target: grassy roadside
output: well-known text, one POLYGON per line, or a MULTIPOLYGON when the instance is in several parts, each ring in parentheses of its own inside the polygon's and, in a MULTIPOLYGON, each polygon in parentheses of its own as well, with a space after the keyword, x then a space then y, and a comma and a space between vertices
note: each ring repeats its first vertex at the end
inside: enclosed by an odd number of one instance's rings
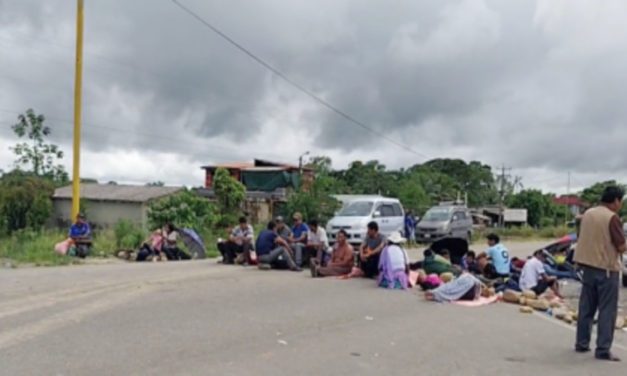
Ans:
MULTIPOLYGON (((8 261, 7 265, 15 267, 21 265, 48 266, 57 266, 79 264, 84 264, 83 260, 73 257, 57 255, 54 251, 55 244, 67 238, 67 234, 63 231, 55 230, 34 231, 30 230, 23 230, 8 236, 0 238, 0 260, 4 260, 3 264, 8 261)), ((118 248, 115 232, 110 229, 95 232, 92 253, 88 259, 101 259, 114 258, 118 248)), ((219 255, 216 244, 218 238, 224 235, 206 231, 201 234, 206 246, 208 258, 213 258, 219 255)))
POLYGON ((555 227, 548 227, 536 230, 530 227, 508 228, 503 228, 493 229, 489 228, 473 232, 473 242, 479 242, 484 241, 486 236, 491 233, 494 233, 500 236, 502 240, 519 241, 546 240, 549 242, 555 240, 568 234, 572 233, 576 230, 565 226, 557 226, 555 227))

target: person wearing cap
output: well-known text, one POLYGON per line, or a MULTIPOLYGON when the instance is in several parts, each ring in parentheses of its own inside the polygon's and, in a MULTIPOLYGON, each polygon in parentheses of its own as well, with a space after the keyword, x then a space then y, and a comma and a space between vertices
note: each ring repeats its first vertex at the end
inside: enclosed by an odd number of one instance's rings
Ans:
POLYGON ((579 265, 583 272, 581 293, 579 301, 579 305, 575 351, 582 353, 590 351, 591 334, 596 313, 598 313, 597 335, 595 357, 600 360, 619 361, 611 352, 618 307, 619 289, 619 277, 621 270, 621 258, 626 249, 626 243, 621 221, 617 214, 621 209, 625 191, 617 186, 607 186, 603 192, 600 205, 586 211, 582 218, 577 245, 574 255, 574 261, 579 265))
POLYGON ((407 241, 400 232, 394 231, 388 238, 388 245, 382 250, 379 262, 378 286, 391 289, 405 289, 409 288, 409 259, 405 249, 401 246, 407 241))
POLYGON ((69 237, 72 241, 73 245, 75 249, 70 253, 74 253, 78 256, 83 258, 87 256, 92 243, 92 234, 90 226, 86 219, 86 217, 82 212, 77 215, 76 221, 70 228, 69 233, 69 237))
POLYGON ((301 212, 296 212, 293 216, 292 236, 289 241, 290 246, 293 250, 296 263, 300 267, 302 266, 303 256, 303 252, 307 242, 307 237, 309 230, 308 226, 303 222, 303 218, 301 212))
POLYGON ((275 221, 277 228, 277 232, 280 237, 286 241, 289 241, 292 236, 292 232, 290 228, 286 225, 283 216, 280 216, 276 217, 275 221))

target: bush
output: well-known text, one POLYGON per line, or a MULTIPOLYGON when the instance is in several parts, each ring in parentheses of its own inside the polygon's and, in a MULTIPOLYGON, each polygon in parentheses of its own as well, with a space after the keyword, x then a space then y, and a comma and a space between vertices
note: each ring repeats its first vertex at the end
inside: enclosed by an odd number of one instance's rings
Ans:
POLYGON ((128 220, 122 219, 117 222, 114 227, 114 230, 116 246, 119 249, 135 249, 139 247, 144 239, 144 233, 142 229, 136 224, 128 220))
POLYGON ((33 264, 37 266, 42 266, 65 265, 73 263, 79 263, 80 260, 70 257, 57 255, 54 251, 54 245, 58 242, 66 238, 66 234, 59 231, 44 231, 40 232, 26 229, 16 231, 10 236, 5 238, 0 241, 0 258, 4 258, 12 260, 19 263, 33 264))
POLYGON ((52 202, 50 198, 54 190, 54 185, 50 180, 17 171, 12 173, 4 175, 0 181, 0 223, 3 227, 0 230, 1 233, 9 234, 15 231, 28 228, 37 230, 41 229, 50 217, 52 210, 52 202))
POLYGON ((213 228, 219 221, 220 217, 214 205, 206 199, 200 197, 189 191, 185 191, 180 193, 155 202, 150 205, 148 212, 148 218, 150 225, 154 228, 160 228, 167 223, 172 223, 178 227, 186 227, 195 229, 200 232, 206 229, 213 228))

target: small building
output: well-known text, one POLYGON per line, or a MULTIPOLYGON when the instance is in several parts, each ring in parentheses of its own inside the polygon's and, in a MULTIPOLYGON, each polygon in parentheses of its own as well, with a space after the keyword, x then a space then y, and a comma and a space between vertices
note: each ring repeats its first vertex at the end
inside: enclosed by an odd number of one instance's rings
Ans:
POLYGON ((251 162, 241 162, 216 165, 210 165, 201 167, 205 170, 205 189, 197 189, 196 193, 201 196, 212 200, 216 199, 213 187, 215 173, 218 168, 223 168, 229 171, 230 175, 246 187, 246 201, 242 209, 254 223, 266 222, 278 214, 291 194, 302 186, 306 188, 311 185, 314 179, 314 170, 310 168, 258 159, 251 162))
POLYGON ((256 192, 254 191, 271 192, 281 188, 291 189, 299 189, 302 180, 302 184, 306 185, 313 181, 314 177, 314 173, 313 169, 288 164, 256 159, 251 163, 245 162, 232 163, 217 165, 210 165, 201 167, 205 170, 205 188, 212 189, 215 172, 219 168, 223 168, 229 171, 230 175, 242 183, 248 191, 256 192))
POLYGON ((553 203, 557 205, 564 206, 568 206, 568 209, 573 216, 576 216, 582 213, 589 205, 586 203, 579 197, 575 195, 564 195, 553 198, 553 203))
MULTIPOLYGON (((126 219, 147 228, 147 213, 149 205, 153 202, 182 191, 182 187, 137 186, 131 185, 96 184, 81 184, 81 202, 88 217, 89 222, 98 227, 110 227, 116 224, 119 220, 126 219)), ((53 197, 53 222, 56 226, 65 227, 69 225, 72 205, 72 185, 55 189, 53 197)))

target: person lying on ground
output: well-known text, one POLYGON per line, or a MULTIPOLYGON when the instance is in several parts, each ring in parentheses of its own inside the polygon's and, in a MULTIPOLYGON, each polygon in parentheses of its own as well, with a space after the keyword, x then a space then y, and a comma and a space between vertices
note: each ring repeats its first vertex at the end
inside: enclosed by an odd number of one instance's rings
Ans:
POLYGON ((301 213, 297 212, 293 216, 292 236, 289 240, 289 244, 294 253, 295 258, 300 261, 301 264, 297 265, 300 267, 302 263, 303 252, 307 242, 307 237, 309 230, 308 226, 303 222, 303 218, 301 213))
POLYGON ((84 259, 89 254, 92 243, 92 233, 91 228, 84 214, 79 213, 74 224, 70 227, 68 236, 71 240, 71 247, 67 254, 77 256, 84 259))
POLYGON ((436 288, 436 289, 425 292, 425 298, 428 300, 440 302, 449 302, 461 300, 468 301, 478 299, 481 295, 481 291, 483 284, 475 277, 469 273, 464 273, 457 278, 436 288))
POLYGON ((528 290, 534 291, 539 296, 545 293, 549 288, 554 292, 556 296, 561 298, 559 290, 559 285, 557 282, 557 277, 547 275, 544 265, 546 258, 543 250, 539 250, 534 253, 532 258, 525 263, 519 282, 519 286, 523 291, 528 290))
POLYGON ((327 234, 325 229, 321 226, 319 224, 317 220, 310 220, 308 223, 309 230, 307 236, 307 241, 304 254, 302 255, 302 259, 298 259, 298 254, 296 254, 297 258, 296 261, 297 265, 308 264, 313 260, 316 260, 318 264, 324 266, 328 260, 331 251, 327 234))
POLYGON ((162 251, 166 256, 167 260, 171 261, 182 260, 188 260, 192 258, 184 252, 178 247, 179 233, 175 226, 171 223, 167 223, 164 227, 163 231, 164 237, 164 241, 162 247, 162 251))
POLYGON ((158 230, 153 231, 149 237, 149 238, 144 241, 137 254, 136 261, 140 262, 145 261, 158 261, 162 259, 165 259, 165 255, 162 254, 162 248, 164 240, 164 237, 161 229, 156 229, 158 230))
POLYGON ((402 246, 407 240, 403 238, 400 232, 393 232, 388 239, 388 245, 383 248, 379 261, 378 286, 383 288, 402 289, 406 289, 410 287, 409 280, 409 259, 405 250, 402 246))
POLYGON ((352 246, 347 241, 348 236, 345 230, 340 230, 336 236, 336 242, 333 248, 331 259, 326 266, 322 266, 319 264, 317 259, 313 259, 310 266, 312 277, 340 276, 349 274, 351 271, 354 264, 354 251, 352 246))
POLYGON ((449 258, 445 256, 449 254, 447 250, 442 250, 441 255, 437 254, 430 249, 428 249, 423 252, 424 258, 422 263, 422 267, 428 275, 431 274, 435 274, 440 275, 444 273, 453 273, 458 272, 451 263, 449 258))
POLYGON ((227 256, 224 263, 229 264, 235 263, 238 264, 246 264, 250 263, 250 253, 253 249, 254 233, 253 227, 248 222, 246 217, 240 217, 238 226, 234 227, 227 242, 226 252, 227 256))
POLYGON ((424 270, 419 270, 416 282, 416 285, 420 286, 423 291, 433 290, 443 284, 442 279, 436 274, 429 274, 428 276, 424 270))
POLYGON ((491 262, 494 266, 498 274, 502 277, 508 277, 511 271, 510 268, 511 261, 509 256, 509 252, 505 246, 500 243, 500 237, 495 234, 490 234, 487 236, 487 240, 489 248, 486 252, 491 262))
POLYGON ((380 254, 386 244, 386 239, 379 231, 378 223, 373 221, 367 224, 367 236, 360 248, 359 261, 360 270, 366 278, 374 278, 378 275, 380 254))
POLYGON ((267 226, 267 229, 264 230, 258 235, 255 246, 260 270, 261 269, 266 270, 281 265, 284 261, 288 266, 291 271, 302 271, 296 264, 288 244, 285 240, 278 236, 275 221, 270 221, 267 226))

